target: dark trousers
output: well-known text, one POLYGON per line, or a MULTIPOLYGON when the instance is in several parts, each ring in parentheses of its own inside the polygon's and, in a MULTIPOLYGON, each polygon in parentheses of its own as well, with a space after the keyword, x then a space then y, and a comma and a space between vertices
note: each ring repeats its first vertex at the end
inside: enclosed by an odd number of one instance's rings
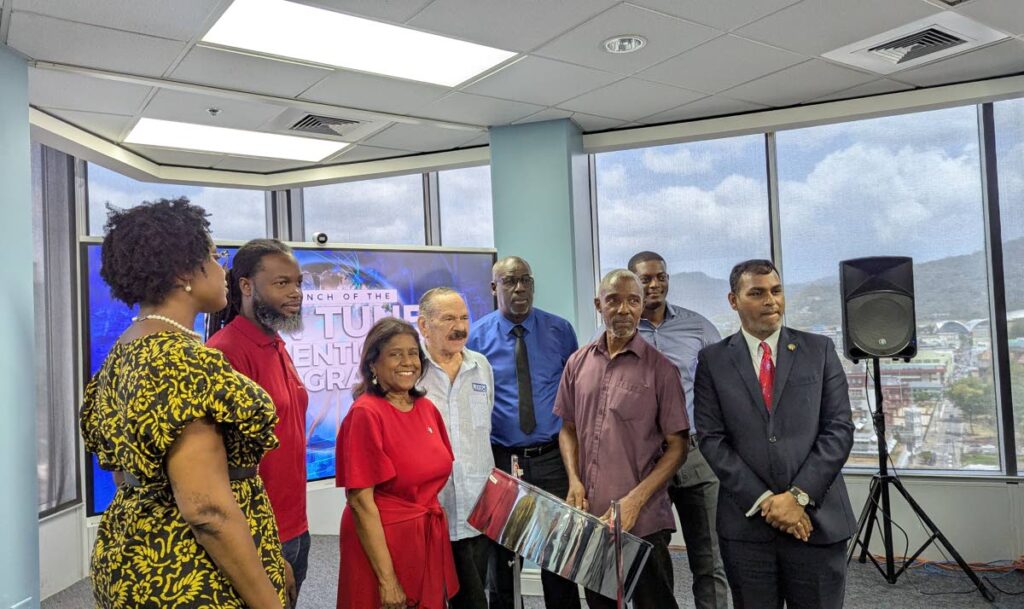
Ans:
MULTIPOLYGON (((559 450, 556 448, 539 456, 519 459, 519 464, 523 471, 522 479, 564 500, 568 493, 568 478, 559 450)), ((514 554, 499 546, 495 550, 493 565, 494 570, 490 588, 490 609, 512 609, 513 603, 512 562, 514 554)), ((578 588, 576 584, 553 573, 542 570, 541 577, 546 609, 580 609, 580 604, 578 588)), ((500 445, 491 445, 496 466, 503 471, 509 472, 512 452, 500 445)))
POLYGON ((668 490, 669 496, 678 513, 690 569, 693 575, 693 595, 697 609, 728 609, 728 585, 719 548, 716 527, 716 520, 719 482, 696 445, 691 442, 686 461, 676 474, 668 490))
POLYGON ((459 592, 450 599, 449 605, 450 609, 487 609, 486 583, 488 564, 494 544, 488 537, 478 536, 451 542, 455 566, 459 584, 459 592))
POLYGON ((823 546, 807 544, 788 535, 779 534, 770 542, 750 542, 720 539, 720 546, 732 594, 734 607, 738 609, 780 609, 785 605, 789 609, 841 609, 844 601, 846 574, 846 541, 823 546))
MULTIPOLYGON (((632 609, 679 609, 674 594, 674 573, 668 547, 671 537, 671 532, 666 530, 658 532, 643 538, 654 546, 646 564, 637 579, 632 600, 632 609)), ((616 609, 617 601, 586 589, 585 594, 589 609, 616 609)))
POLYGON ((311 540, 310 535, 307 531, 300 535, 282 543, 282 553, 285 559, 291 566, 296 582, 296 594, 300 591, 303 582, 306 577, 308 564, 308 555, 310 550, 311 540))

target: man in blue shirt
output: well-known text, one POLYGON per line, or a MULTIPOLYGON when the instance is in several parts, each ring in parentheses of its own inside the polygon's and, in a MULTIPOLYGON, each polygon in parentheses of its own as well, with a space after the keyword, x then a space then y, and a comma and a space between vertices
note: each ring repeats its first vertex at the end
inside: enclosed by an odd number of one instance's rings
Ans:
MULTIPOLYGON (((567 320, 533 307, 534 280, 529 264, 521 258, 512 256, 501 259, 493 266, 491 287, 497 299, 498 309, 480 319, 473 325, 466 348, 484 354, 493 368, 495 389, 491 431, 491 443, 496 466, 506 472, 510 471, 511 456, 516 454, 522 471, 522 479, 561 498, 568 495, 568 478, 559 450, 558 439, 562 420, 553 413, 553 406, 564 366, 568 358, 578 347, 575 331, 567 320)), ((578 609, 580 604, 577 584, 543 570, 542 579, 546 608, 551 609, 578 609)), ((490 609, 512 608, 512 553, 499 547, 496 563, 494 587, 490 591, 490 609)))
POLYGON ((644 291, 644 309, 638 328, 639 334, 669 359, 679 369, 685 394, 687 412, 690 423, 690 445, 687 459, 669 485, 669 495, 678 513, 693 579, 693 593, 697 609, 726 609, 728 585, 719 549, 716 528, 716 517, 719 482, 700 451, 696 441, 701 431, 694 426, 693 387, 699 350, 721 340, 719 332, 709 320, 695 312, 667 302, 669 280, 665 260, 658 253, 643 251, 634 255, 628 262, 628 268, 638 276, 644 291))

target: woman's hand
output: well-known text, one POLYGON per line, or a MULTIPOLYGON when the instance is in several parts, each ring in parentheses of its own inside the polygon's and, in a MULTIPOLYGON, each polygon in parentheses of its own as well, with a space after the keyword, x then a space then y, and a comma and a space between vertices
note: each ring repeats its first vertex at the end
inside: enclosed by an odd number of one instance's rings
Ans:
POLYGON ((284 561, 285 573, 285 589, 288 602, 286 606, 289 609, 295 607, 297 600, 297 587, 292 565, 286 560, 284 561))
POLYGON ((379 590, 382 609, 407 609, 407 598, 399 582, 395 579, 379 582, 379 590))

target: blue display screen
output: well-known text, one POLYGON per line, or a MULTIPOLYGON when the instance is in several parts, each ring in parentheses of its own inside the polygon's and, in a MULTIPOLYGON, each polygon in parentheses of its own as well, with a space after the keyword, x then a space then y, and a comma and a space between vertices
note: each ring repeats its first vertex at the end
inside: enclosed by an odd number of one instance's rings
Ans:
MULTIPOLYGON (((310 481, 334 477, 336 433, 351 404, 351 388, 359 382, 358 363, 364 337, 375 321, 384 316, 397 316, 414 323, 418 313, 418 300, 425 291, 437 286, 450 286, 463 294, 473 321, 495 309, 490 284, 494 253, 483 251, 395 251, 296 247, 295 254, 303 273, 303 330, 282 336, 310 397, 307 415, 307 477, 310 481)), ((100 368, 113 344, 130 323, 135 311, 113 298, 100 276, 100 244, 85 244, 83 275, 86 292, 86 369, 90 379, 100 368)), ((112 474, 99 468, 95 455, 89 455, 91 466, 87 472, 87 504, 89 515, 103 513, 116 491, 112 474)), ((199 315, 194 328, 201 332, 206 321, 199 315)), ((233 256, 235 248, 224 248, 233 256)))

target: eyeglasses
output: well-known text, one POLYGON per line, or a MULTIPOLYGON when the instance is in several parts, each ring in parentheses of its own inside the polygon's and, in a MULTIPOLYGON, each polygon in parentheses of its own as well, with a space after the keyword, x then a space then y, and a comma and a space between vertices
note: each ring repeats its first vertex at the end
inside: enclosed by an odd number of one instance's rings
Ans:
POLYGON ((525 287, 531 287, 534 283, 534 278, 530 274, 517 277, 513 276, 505 276, 500 279, 501 285, 507 288, 514 288, 520 283, 525 287))

